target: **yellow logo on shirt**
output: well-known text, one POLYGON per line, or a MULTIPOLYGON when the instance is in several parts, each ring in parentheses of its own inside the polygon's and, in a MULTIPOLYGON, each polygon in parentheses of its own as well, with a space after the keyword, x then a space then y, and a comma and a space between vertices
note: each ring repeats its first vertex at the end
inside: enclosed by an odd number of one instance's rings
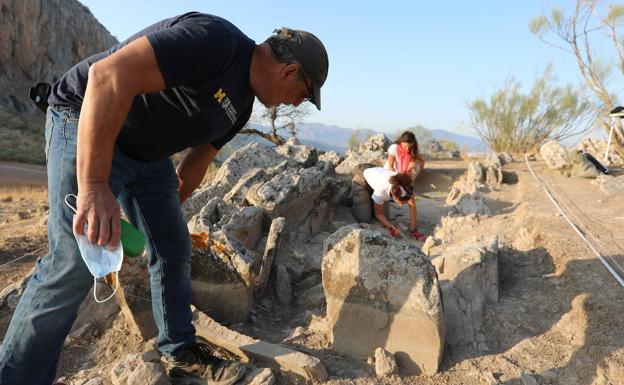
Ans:
POLYGON ((214 98, 220 103, 222 102, 223 98, 227 96, 225 92, 220 88, 219 89, 214 95, 214 98))
POLYGON ((237 112, 232 102, 225 92, 220 87, 214 95, 215 100, 216 99, 217 103, 221 105, 222 108, 225 112, 232 124, 235 124, 237 117, 237 112))

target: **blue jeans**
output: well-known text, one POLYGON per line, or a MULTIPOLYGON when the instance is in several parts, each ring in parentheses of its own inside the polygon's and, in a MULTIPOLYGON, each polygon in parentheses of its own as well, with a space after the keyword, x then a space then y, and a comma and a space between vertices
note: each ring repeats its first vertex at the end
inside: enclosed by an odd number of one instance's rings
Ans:
MULTIPOLYGON (((79 111, 48 108, 45 131, 48 178, 49 210, 48 228, 49 253, 37 261, 35 274, 30 279, 15 311, 5 337, 0 355, 0 385, 50 385, 54 379, 61 347, 77 315, 78 308, 85 297, 92 290, 93 279, 81 257, 72 229, 73 212, 63 203, 66 194, 77 193, 76 163, 77 134, 79 111)), ((152 162, 143 162, 128 157, 117 148, 114 153, 109 183, 112 191, 131 222, 147 235, 147 245, 153 314, 159 330, 158 345, 162 353, 168 356, 176 356, 187 346, 195 342, 195 334, 190 307, 190 266, 191 244, 186 224, 181 211, 178 193, 178 179, 170 159, 152 162)))

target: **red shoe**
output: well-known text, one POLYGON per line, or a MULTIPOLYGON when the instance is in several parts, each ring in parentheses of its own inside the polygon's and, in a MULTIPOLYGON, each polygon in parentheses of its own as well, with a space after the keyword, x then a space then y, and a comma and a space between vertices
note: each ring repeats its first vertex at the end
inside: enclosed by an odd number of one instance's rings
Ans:
POLYGON ((392 237, 397 237, 399 234, 399 229, 396 227, 393 226, 389 228, 389 232, 392 237))
POLYGON ((425 235, 421 233, 417 230, 414 230, 409 232, 409 234, 411 238, 416 240, 421 241, 425 239, 425 235))

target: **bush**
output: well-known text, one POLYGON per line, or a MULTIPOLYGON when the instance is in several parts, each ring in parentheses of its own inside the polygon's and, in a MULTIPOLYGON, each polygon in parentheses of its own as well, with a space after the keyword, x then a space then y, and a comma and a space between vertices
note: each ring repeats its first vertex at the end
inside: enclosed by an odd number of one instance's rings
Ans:
POLYGON ((497 152, 528 152, 533 150, 549 138, 560 140, 582 134, 591 130, 591 105, 586 99, 581 89, 576 89, 569 85, 565 87, 556 87, 552 85, 552 67, 549 67, 542 76, 536 79, 529 93, 524 95, 521 91, 521 83, 510 78, 503 87, 493 93, 488 100, 480 98, 468 103, 471 117, 471 122, 481 139, 489 145, 491 149, 497 152))

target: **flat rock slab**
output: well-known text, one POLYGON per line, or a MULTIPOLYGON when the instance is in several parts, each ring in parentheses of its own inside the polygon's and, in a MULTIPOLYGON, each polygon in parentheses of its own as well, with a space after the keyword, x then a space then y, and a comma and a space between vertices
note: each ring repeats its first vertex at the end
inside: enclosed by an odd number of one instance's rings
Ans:
POLYGON ((327 371, 319 359, 280 345, 257 340, 224 327, 200 311, 193 309, 193 322, 196 328, 196 334, 211 343, 219 346, 241 357, 251 360, 260 365, 296 374, 310 381, 321 382, 327 380, 327 371))

